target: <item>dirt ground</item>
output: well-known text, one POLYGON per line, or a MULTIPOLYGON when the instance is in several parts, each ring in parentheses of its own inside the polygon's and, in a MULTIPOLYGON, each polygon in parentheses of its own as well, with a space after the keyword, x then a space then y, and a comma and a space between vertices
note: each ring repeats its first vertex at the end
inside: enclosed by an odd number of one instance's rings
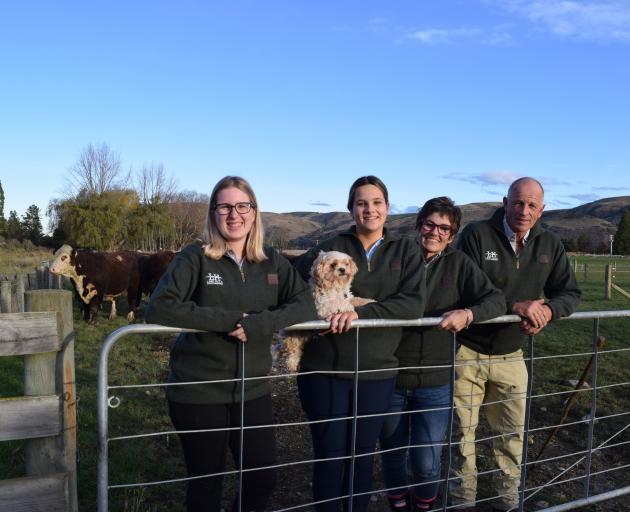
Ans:
MULTIPOLYGON (((311 488, 311 463, 305 463, 280 468, 278 482, 269 510, 280 510, 293 507, 297 510, 306 511, 313 509, 306 504, 312 501, 311 488)), ((627 463, 630 453, 627 445, 623 444, 610 449, 594 452, 591 464, 591 472, 609 471, 591 478, 590 489, 591 495, 630 485, 627 469, 612 470, 627 463)), ((288 463, 312 460, 310 433, 307 425, 281 427, 277 428, 279 463, 288 463)), ((275 414, 277 424, 307 421, 300 406, 295 378, 285 377, 275 379, 273 391, 275 414)), ((536 464, 528 468, 527 489, 546 485, 555 478, 560 481, 585 475, 584 463, 580 463, 559 477, 558 476, 582 456, 571 456, 536 464)), ((584 478, 546 487, 527 499, 524 510, 538 510, 584 497, 584 478)), ((563 427, 543 453, 541 459, 551 459, 585 450, 588 428, 587 424, 563 427)), ((373 512, 388 510, 386 499, 378 490, 384 488, 381 476, 379 457, 377 455, 374 471, 374 492, 369 510, 373 512)), ((483 441, 478 446, 478 463, 480 472, 494 470, 491 441, 483 441)), ((543 424, 549 424, 556 420, 561 411, 548 411, 544 408, 537 410, 533 406, 530 425, 532 429, 543 424)), ((594 505, 584 510, 612 512, 630 509, 623 497, 594 505)), ((531 461, 538 452, 547 435, 547 431, 529 434, 529 460, 531 461)), ((493 496, 491 475, 481 475, 479 479, 478 499, 484 500, 493 496)), ((596 432, 593 447, 597 445, 624 427, 623 417, 617 424, 596 432)), ((630 440, 629 429, 607 443, 610 445, 630 440)), ((492 499, 477 504, 477 511, 491 511, 492 499)), ((478 438, 491 437, 490 431, 481 427, 478 438)), ((273 374, 285 373, 281 362, 277 362, 273 374)), ((569 421, 580 419, 570 417, 569 421)))

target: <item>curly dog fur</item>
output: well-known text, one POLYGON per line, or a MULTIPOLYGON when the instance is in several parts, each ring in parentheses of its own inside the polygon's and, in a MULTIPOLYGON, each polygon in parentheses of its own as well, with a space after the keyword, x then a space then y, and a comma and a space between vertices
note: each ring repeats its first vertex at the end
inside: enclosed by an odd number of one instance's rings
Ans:
MULTIPOLYGON (((311 288, 318 316, 321 319, 328 319, 334 314, 353 311, 357 307, 374 301, 373 300, 354 297, 351 291, 351 283, 358 270, 357 266, 349 255, 338 251, 321 251, 311 267, 309 284, 311 288)), ((286 356, 286 363, 289 371, 293 372, 297 371, 305 342, 310 338, 310 333, 304 334, 296 332, 289 333, 283 332, 283 351, 286 356)))

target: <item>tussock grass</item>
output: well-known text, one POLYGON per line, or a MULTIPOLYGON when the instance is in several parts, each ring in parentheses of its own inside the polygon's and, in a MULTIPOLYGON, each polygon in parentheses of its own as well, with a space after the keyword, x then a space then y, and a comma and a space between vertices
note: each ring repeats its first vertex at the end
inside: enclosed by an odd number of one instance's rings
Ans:
POLYGON ((0 276, 6 276, 13 277, 17 274, 22 273, 32 273, 37 266, 41 265, 43 261, 51 260, 53 254, 50 249, 39 248, 32 250, 28 250, 19 245, 12 247, 0 247, 0 276))

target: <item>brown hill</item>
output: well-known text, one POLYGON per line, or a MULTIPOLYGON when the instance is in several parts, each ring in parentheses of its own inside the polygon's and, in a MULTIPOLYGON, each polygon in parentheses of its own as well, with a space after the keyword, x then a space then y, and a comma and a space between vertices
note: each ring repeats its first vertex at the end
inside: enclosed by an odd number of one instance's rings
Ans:
MULTIPOLYGON (((602 199, 570 209, 562 209, 546 211, 541 220, 544 227, 558 234, 561 238, 576 239, 582 234, 587 234, 594 248, 608 243, 609 235, 615 233, 617 224, 621 218, 624 210, 630 210, 630 196, 623 196, 602 199)), ((347 228, 352 224, 352 219, 347 212, 318 213, 314 212, 297 212, 278 214, 264 212, 263 217, 269 242, 280 247, 306 248, 347 228)), ((488 218, 501 203, 487 202, 461 205, 463 216, 462 224, 482 219, 488 218)), ((413 214, 391 214, 386 225, 391 231, 404 236, 414 236, 415 213, 413 214)))

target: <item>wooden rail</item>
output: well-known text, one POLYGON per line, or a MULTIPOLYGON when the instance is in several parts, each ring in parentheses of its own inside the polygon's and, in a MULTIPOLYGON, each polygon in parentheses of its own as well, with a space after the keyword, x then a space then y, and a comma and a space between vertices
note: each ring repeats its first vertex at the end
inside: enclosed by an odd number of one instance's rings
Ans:
MULTIPOLYGON (((77 512, 76 457, 76 400, 74 358, 74 337, 72 311, 72 293, 62 290, 32 290, 24 293, 23 300, 25 312, 0 313, 0 356, 24 356, 24 396, 0 399, 0 441, 24 439, 26 477, 0 481, 0 511, 20 511, 41 510, 56 512, 77 512)), ((3 308, 14 305, 20 301, 4 301, 3 308)), ((6 299, 6 286, 3 281, 3 295, 6 299)))

